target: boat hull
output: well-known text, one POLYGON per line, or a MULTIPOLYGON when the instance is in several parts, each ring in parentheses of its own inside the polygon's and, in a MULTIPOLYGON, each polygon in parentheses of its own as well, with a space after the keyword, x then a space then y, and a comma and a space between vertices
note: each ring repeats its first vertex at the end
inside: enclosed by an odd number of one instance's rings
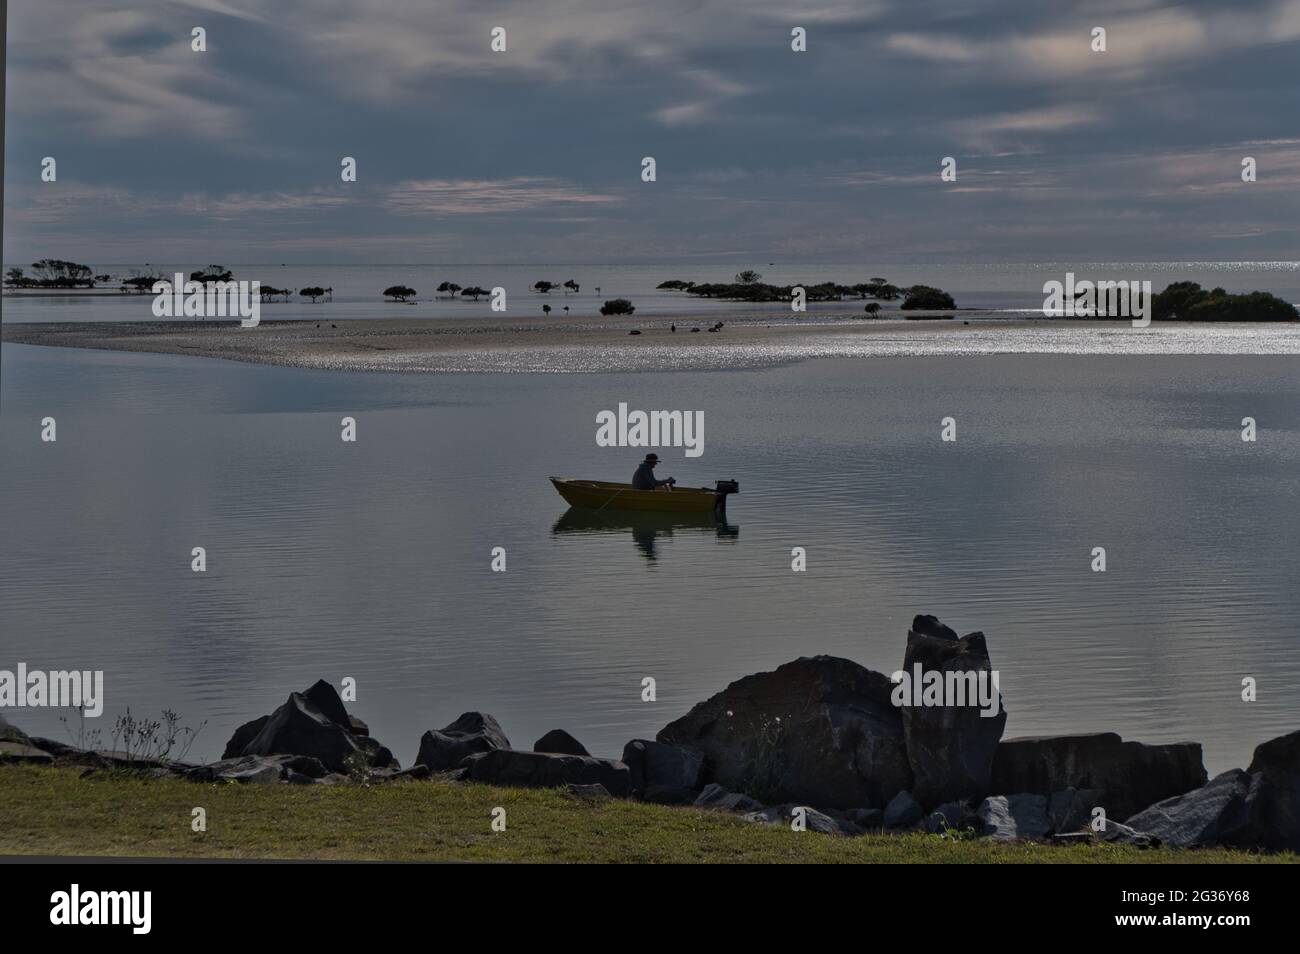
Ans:
POLYGON ((675 488, 671 490, 635 490, 628 484, 551 477, 551 481, 562 498, 573 507, 603 511, 611 510, 645 512, 706 514, 715 512, 721 497, 715 490, 704 488, 675 488))

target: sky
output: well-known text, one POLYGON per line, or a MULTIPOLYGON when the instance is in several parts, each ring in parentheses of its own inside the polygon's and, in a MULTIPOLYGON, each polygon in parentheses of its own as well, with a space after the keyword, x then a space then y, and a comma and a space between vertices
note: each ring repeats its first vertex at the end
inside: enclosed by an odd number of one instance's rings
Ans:
POLYGON ((7 55, 4 261, 24 263, 51 256, 94 264, 163 261, 329 263, 943 262, 1284 261, 1300 259, 1300 0, 1227 0, 1173 4, 1136 0, 923 2, 919 0, 195 0, 10 0, 7 55), (356 158, 357 181, 341 181, 342 157, 356 158), (1242 182, 1242 159, 1256 158, 1257 181, 1242 182), (940 179, 943 157, 956 159, 956 182, 940 179), (656 182, 642 182, 642 158, 655 158, 656 182), (56 159, 56 182, 40 179, 44 157, 56 159), (506 52, 491 50, 493 27, 505 28, 506 52), (806 53, 791 50, 794 28, 806 30, 806 53), (206 30, 206 52, 191 49, 194 27, 206 30), (1094 27, 1106 29, 1106 52, 1092 50, 1094 27))

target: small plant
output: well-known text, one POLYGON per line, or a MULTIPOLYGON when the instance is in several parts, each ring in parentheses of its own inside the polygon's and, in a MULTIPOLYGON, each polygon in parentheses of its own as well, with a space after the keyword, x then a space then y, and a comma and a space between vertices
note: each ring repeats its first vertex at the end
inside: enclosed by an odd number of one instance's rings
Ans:
POLYGON ((739 781, 741 791, 766 804, 781 800, 780 781, 784 767, 781 751, 786 729, 778 715, 769 721, 764 721, 758 730, 756 739, 748 754, 746 766, 739 781))
POLYGON ((978 839, 980 835, 973 826, 968 826, 961 829, 947 826, 940 832, 939 837, 946 840, 959 841, 972 841, 978 839))
POLYGON ((114 752, 124 755, 128 764, 158 762, 171 759, 178 742, 181 746, 174 760, 182 760, 188 752, 198 734, 206 724, 206 720, 194 728, 181 726, 179 715, 171 710, 163 710, 161 719, 137 719, 128 708, 124 714, 119 716, 115 721, 112 733, 112 748, 114 752))
POLYGON ((77 748, 83 750, 94 750, 100 748, 102 744, 102 733, 100 729, 87 730, 86 724, 85 708, 83 704, 77 708, 79 719, 76 735, 74 735, 67 716, 60 716, 59 720, 63 725, 73 745, 77 748))
POLYGON ((370 777, 370 763, 365 753, 358 751, 348 756, 344 761, 347 776, 353 782, 359 784, 368 784, 370 777))

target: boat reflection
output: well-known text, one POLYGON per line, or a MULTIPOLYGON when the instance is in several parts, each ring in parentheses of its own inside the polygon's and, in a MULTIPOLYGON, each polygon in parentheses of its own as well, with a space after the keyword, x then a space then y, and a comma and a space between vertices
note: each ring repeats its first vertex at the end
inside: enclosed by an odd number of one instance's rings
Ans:
POLYGON ((595 511, 570 507, 557 521, 552 529, 553 534, 576 533, 630 533, 634 544, 648 561, 658 560, 657 546, 659 539, 673 536, 675 532, 695 531, 715 535, 719 541, 734 541, 739 535, 739 526, 715 518, 711 513, 693 514, 623 511, 595 511))

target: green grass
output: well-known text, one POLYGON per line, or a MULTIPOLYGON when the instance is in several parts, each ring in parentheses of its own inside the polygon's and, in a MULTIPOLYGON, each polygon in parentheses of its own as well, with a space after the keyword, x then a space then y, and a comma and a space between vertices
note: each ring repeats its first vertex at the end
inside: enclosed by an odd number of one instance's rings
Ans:
POLYGON ((0 764, 0 855, 85 855, 226 858, 373 859, 425 861, 596 862, 1139 863, 1296 861, 1295 855, 1263 856, 1224 850, 1182 852, 1102 846, 1003 845, 982 841, 955 841, 924 835, 842 838, 749 824, 725 815, 616 800, 586 801, 555 791, 417 782, 369 786, 277 786, 206 785, 98 773, 82 780, 79 769, 0 764), (207 809, 207 833, 191 831, 191 812, 196 805, 207 809), (491 812, 496 805, 506 809, 507 831, 491 831, 491 812))

